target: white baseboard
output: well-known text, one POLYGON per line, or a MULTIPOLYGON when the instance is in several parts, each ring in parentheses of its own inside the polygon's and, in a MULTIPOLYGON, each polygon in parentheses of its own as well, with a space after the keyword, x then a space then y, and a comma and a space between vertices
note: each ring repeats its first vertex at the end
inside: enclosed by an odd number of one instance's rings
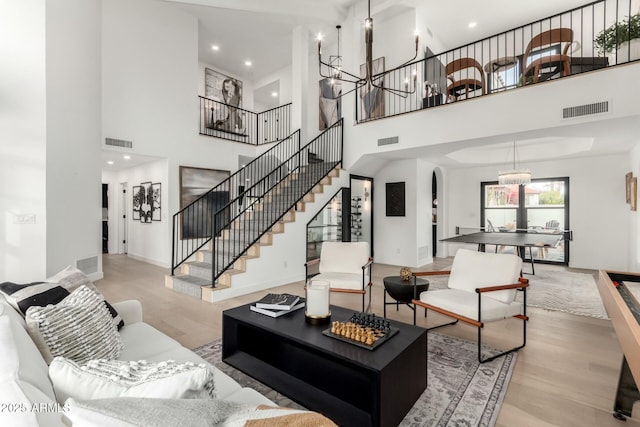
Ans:
POLYGON ((171 268, 171 267, 168 263, 155 260, 140 256, 130 253, 128 253, 127 256, 135 260, 141 261, 144 262, 164 268, 171 268))

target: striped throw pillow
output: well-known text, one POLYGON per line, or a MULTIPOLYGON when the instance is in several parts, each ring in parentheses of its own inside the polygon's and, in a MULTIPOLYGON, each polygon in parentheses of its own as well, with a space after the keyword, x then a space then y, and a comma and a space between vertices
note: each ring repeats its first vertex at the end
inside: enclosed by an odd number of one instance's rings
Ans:
POLYGON ((117 359, 123 347, 120 335, 104 302, 102 295, 83 285, 78 288, 56 305, 49 305, 44 307, 32 306, 27 310, 25 318, 27 325, 27 329, 48 365, 55 356, 62 356, 80 363, 93 359, 117 359))

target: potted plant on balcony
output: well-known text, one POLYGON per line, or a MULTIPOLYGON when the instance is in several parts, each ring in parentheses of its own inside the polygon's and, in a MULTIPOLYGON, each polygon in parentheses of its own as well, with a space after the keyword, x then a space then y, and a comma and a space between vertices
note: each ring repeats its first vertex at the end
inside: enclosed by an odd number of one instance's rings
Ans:
POLYGON ((595 46, 601 54, 608 54, 610 66, 617 63, 632 61, 640 58, 640 13, 612 25, 601 32, 597 35, 594 41, 595 46))

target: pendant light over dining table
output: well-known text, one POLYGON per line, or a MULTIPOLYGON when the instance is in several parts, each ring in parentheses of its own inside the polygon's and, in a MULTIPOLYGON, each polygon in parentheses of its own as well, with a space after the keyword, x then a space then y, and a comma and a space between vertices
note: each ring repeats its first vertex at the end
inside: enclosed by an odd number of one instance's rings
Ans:
POLYGON ((516 140, 513 143, 513 156, 512 169, 505 171, 500 171, 498 175, 498 181, 499 185, 526 185, 531 183, 531 174, 530 170, 520 168, 518 159, 517 158, 517 153, 516 140))

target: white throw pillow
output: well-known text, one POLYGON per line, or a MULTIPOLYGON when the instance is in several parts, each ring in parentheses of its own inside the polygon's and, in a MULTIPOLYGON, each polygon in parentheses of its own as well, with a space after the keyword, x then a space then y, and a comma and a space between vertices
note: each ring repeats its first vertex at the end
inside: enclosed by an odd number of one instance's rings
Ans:
POLYGON ((162 362, 103 360, 91 360, 84 364, 79 364, 62 357, 56 357, 49 366, 49 376, 53 384, 57 400, 62 403, 68 398, 83 400, 90 399, 101 399, 118 397, 179 398, 215 398, 215 393, 213 368, 204 364, 195 364, 191 362, 180 363, 171 360, 162 362))
POLYGON ((101 295, 83 285, 78 288, 56 305, 49 305, 45 307, 33 306, 27 310, 25 318, 28 332, 48 364, 55 356, 63 356, 78 362, 82 362, 97 358, 114 359, 118 357, 123 347, 121 338, 101 295))

